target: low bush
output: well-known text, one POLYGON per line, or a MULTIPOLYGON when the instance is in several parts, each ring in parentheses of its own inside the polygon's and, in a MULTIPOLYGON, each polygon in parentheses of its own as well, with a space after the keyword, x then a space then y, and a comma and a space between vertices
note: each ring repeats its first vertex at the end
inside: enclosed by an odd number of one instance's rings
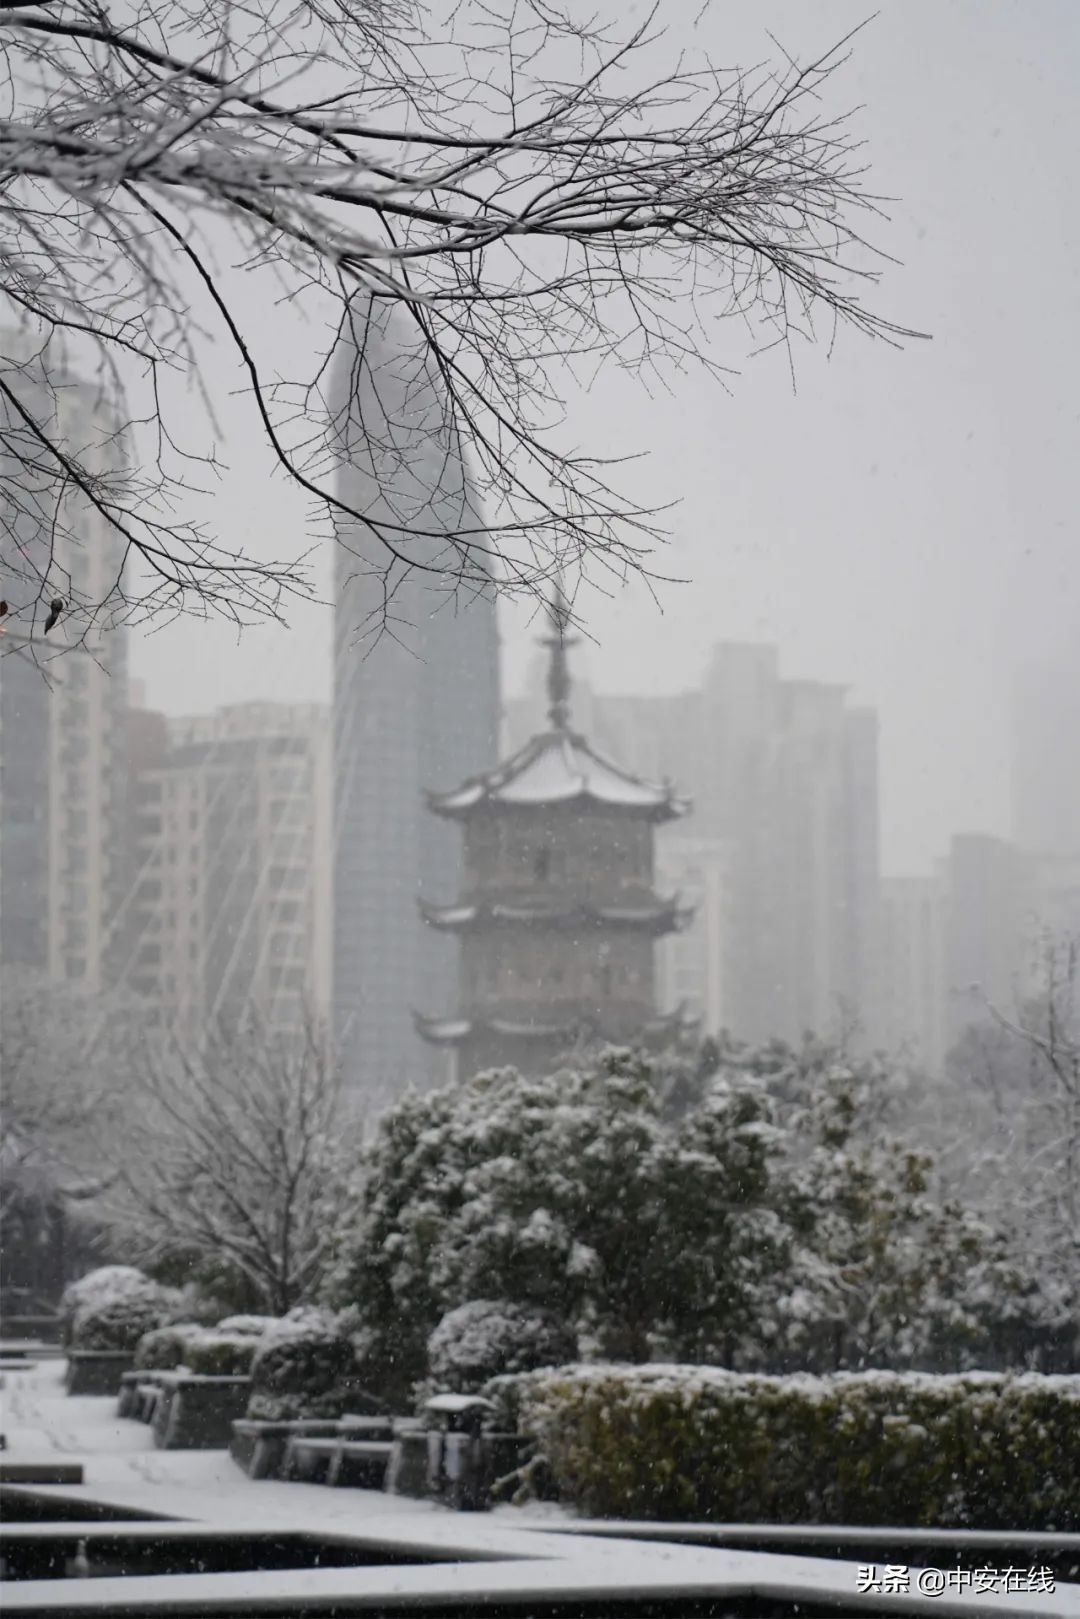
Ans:
POLYGON ((303 1306, 273 1325, 258 1343, 251 1368, 253 1388, 247 1415, 256 1420, 290 1420, 308 1417, 334 1418, 348 1412, 376 1409, 378 1404, 360 1386, 355 1348, 339 1319, 330 1313, 303 1306))
POLYGON ((183 1363, 186 1347, 192 1338, 203 1333, 207 1330, 198 1323, 182 1322, 159 1327, 143 1335, 135 1351, 135 1367, 139 1370, 174 1370, 183 1363))
POLYGON ((131 1352, 136 1350, 141 1339, 147 1334, 162 1326, 168 1307, 167 1303, 153 1294, 133 1293, 127 1296, 116 1297, 102 1304, 85 1306, 76 1313, 70 1329, 69 1347, 77 1352, 88 1351, 131 1352))
POLYGON ((115 1265, 97 1268, 67 1286, 62 1294, 59 1307, 65 1346, 71 1346, 75 1336, 76 1321, 79 1317, 105 1310, 122 1301, 133 1299, 150 1299, 160 1304, 173 1297, 171 1292, 162 1288, 142 1272, 132 1267, 115 1265))
POLYGON ((205 1376, 245 1376, 249 1374, 259 1346, 259 1339, 253 1336, 219 1330, 203 1331, 188 1338, 184 1346, 183 1363, 192 1373, 205 1376))
POLYGON ((1080 1529, 1080 1377, 976 1373, 942 1376, 882 1372, 780 1377, 740 1375, 701 1366, 571 1367, 496 1379, 487 1389, 504 1422, 534 1437, 559 1499, 587 1515, 684 1521, 803 1523, 1074 1532, 1080 1529))
POLYGON ((565 1364, 577 1354, 576 1336, 572 1329, 549 1313, 535 1308, 501 1301, 475 1300, 446 1313, 428 1340, 428 1360, 431 1386, 440 1390, 467 1393, 477 1392, 494 1376, 565 1364))

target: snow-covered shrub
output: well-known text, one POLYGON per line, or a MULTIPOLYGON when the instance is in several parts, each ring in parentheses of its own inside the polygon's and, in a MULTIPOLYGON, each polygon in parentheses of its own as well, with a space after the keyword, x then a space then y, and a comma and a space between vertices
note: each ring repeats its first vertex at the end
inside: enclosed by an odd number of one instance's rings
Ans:
POLYGON ((259 1346, 259 1339, 249 1334, 229 1333, 219 1330, 203 1331, 188 1338, 184 1346, 183 1363, 193 1374, 205 1376, 241 1376, 249 1374, 259 1346))
POLYGON ((259 1338, 278 1323, 281 1318, 264 1315, 241 1314, 227 1317, 216 1324, 217 1331, 235 1336, 259 1338))
POLYGON ((644 1367, 570 1367, 503 1378, 489 1388, 504 1421, 510 1407, 522 1431, 535 1437, 560 1499, 588 1516, 700 1521, 836 1524, 1076 1532, 1080 1527, 1080 1376, 977 1373, 945 1376, 884 1372, 782 1377, 743 1375, 706 1367, 657 1365, 644 1367))
POLYGON ((358 1383, 356 1354, 351 1338, 335 1314, 312 1307, 300 1307, 275 1323, 258 1343, 251 1368, 253 1389, 247 1415, 257 1420, 288 1420, 305 1417, 333 1417, 362 1408, 365 1399, 358 1383))
POLYGON ((59 1311, 62 1319, 65 1343, 70 1341, 76 1317, 81 1313, 97 1310, 111 1305, 118 1300, 134 1297, 147 1297, 160 1298, 162 1290, 144 1273, 133 1267, 116 1265, 97 1268, 67 1286, 60 1299, 59 1311))
POLYGON ((493 1297, 546 1312, 575 1328, 580 1358, 625 1362, 679 1361, 775 1375, 804 1372, 822 1375, 864 1367, 956 1373, 972 1368, 1080 1370, 1068 1357, 1068 1300, 1051 1300, 1012 1240, 943 1196, 933 1159, 881 1124, 875 1111, 890 1077, 876 1062, 853 1066, 814 1041, 796 1051, 778 1042, 757 1050, 726 1046, 695 1069, 674 1106, 665 1106, 687 1067, 612 1049, 556 1075, 528 1078, 506 1069, 406 1100, 383 1117, 368 1149, 350 1217, 337 1234, 323 1295, 337 1306, 355 1305, 367 1331, 373 1387, 401 1403, 428 1373, 428 1342, 444 1315, 470 1300, 493 1297))
POLYGON ((503 1301, 475 1300, 446 1313, 427 1342, 430 1380, 437 1389, 456 1392, 476 1392, 494 1376, 565 1364, 577 1355, 577 1342, 573 1330, 548 1312, 503 1301))
POLYGON ((132 1292, 95 1306, 83 1306, 74 1317, 70 1332, 70 1346, 75 1351, 105 1351, 120 1352, 135 1351, 142 1337, 161 1326, 169 1306, 159 1295, 132 1292))
POLYGON ((600 1351, 612 1359, 648 1359, 655 1328, 698 1331, 704 1319, 742 1326, 755 1318, 757 1279, 780 1259, 771 1253, 772 1235, 753 1216, 767 1194, 772 1142, 766 1128, 767 1099, 756 1092, 725 1112, 714 1108, 704 1128, 676 1125, 662 1118, 653 1068, 644 1057, 610 1049, 576 1069, 534 1079, 503 1069, 405 1101, 383 1117, 368 1152, 350 1232, 342 1233, 327 1295, 341 1307, 357 1300, 371 1330, 382 1338, 382 1360, 407 1387, 426 1374, 428 1339, 445 1313, 471 1299, 496 1297, 541 1310, 595 1335, 600 1351))
POLYGON ((204 1327, 194 1322, 178 1322, 159 1327, 145 1334, 140 1338, 135 1354, 135 1368, 141 1370, 174 1370, 183 1363, 186 1346, 191 1339, 205 1331, 204 1327))

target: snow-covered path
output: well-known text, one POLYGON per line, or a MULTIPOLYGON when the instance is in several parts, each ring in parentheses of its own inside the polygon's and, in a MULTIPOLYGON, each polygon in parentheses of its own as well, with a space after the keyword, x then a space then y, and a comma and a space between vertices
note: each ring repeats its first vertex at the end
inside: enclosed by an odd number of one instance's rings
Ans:
MULTIPOLYGON (((63 1391, 64 1360, 44 1361, 24 1372, 5 1372, 3 1424, 8 1440, 7 1456, 14 1461, 70 1461, 83 1463, 86 1494, 138 1510, 222 1523, 233 1519, 279 1521, 305 1527, 356 1529, 372 1516, 452 1515, 432 1503, 385 1495, 378 1491, 332 1488, 320 1485, 248 1480, 225 1450, 162 1451, 155 1448, 149 1425, 117 1417, 115 1397, 69 1396, 63 1391)), ((61 1494, 77 1498, 79 1486, 62 1486, 61 1494)))

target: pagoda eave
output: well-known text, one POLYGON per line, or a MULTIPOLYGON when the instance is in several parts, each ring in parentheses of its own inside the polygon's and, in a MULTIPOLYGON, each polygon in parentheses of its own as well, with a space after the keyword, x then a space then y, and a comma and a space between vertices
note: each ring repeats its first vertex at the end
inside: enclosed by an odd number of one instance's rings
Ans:
POLYGON ((690 800, 674 796, 659 803, 616 802, 586 790, 538 799, 515 799, 483 792, 476 795, 426 793, 427 804, 432 813, 451 820, 464 821, 475 813, 492 812, 515 814, 539 810, 570 809, 589 812, 607 812, 616 809, 622 814, 660 825, 688 816, 691 808, 690 800))
POLYGON ((431 1044, 452 1047, 459 1046, 471 1037, 492 1035, 526 1040, 547 1041, 557 1038, 571 1040, 581 1031, 577 1022, 543 1023, 484 1018, 480 1019, 432 1018, 416 1013, 413 1018, 419 1035, 431 1044))
POLYGON ((588 1018, 577 1017, 554 1022, 522 1021, 506 1018, 435 1018, 414 1012, 414 1021, 418 1034, 430 1044, 452 1048, 461 1046, 471 1038, 493 1036, 540 1043, 556 1040, 575 1041, 587 1030, 594 1043, 606 1043, 624 1046, 643 1042, 652 1044, 667 1038, 688 1037, 700 1027, 701 1017, 688 1013, 684 1002, 672 1012, 648 1019, 633 1036, 611 1035, 588 1018))
POLYGON ((692 920, 693 908, 680 905, 676 899, 634 905, 584 906, 556 907, 502 902, 438 906, 420 902, 421 916, 425 923, 440 931, 471 932, 490 926, 540 926, 563 930, 612 927, 617 929, 628 928, 658 936, 684 929, 692 920))

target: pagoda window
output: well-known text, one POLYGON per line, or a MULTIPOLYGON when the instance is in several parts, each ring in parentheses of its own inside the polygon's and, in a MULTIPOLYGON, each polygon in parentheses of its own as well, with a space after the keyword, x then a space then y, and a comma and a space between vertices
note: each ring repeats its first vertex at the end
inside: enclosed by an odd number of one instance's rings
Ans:
POLYGON ((537 852, 534 861, 534 873, 538 881, 547 881, 551 874, 551 850, 545 846, 537 852))

